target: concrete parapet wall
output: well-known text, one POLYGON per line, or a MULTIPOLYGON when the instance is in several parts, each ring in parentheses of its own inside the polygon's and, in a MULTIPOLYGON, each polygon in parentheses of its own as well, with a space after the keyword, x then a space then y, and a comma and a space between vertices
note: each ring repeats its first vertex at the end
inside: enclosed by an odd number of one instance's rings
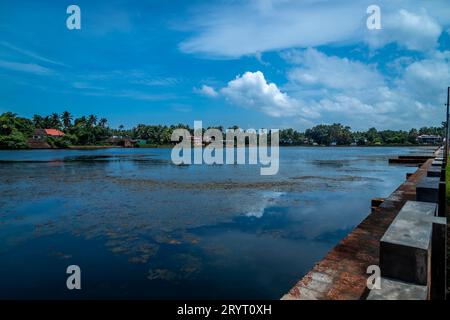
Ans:
POLYGON ((366 300, 426 300, 428 296, 428 290, 427 286, 416 285, 399 281, 388 279, 381 277, 381 289, 372 289, 368 296, 366 300))
POLYGON ((407 200, 416 200, 416 186, 421 179, 427 175, 427 171, 433 160, 429 159, 411 175, 407 181, 403 183, 377 208, 370 214, 348 235, 337 245, 302 278, 282 299, 306 300, 311 299, 353 300, 366 298, 369 293, 366 284, 368 276, 367 267, 371 265, 379 265, 379 256, 380 240, 407 200))
POLYGON ((431 177, 425 176, 417 183, 416 190, 416 197, 417 201, 430 202, 434 203, 438 203, 439 199, 439 187, 440 177, 431 177))
POLYGON ((407 201, 383 236, 380 241, 380 263, 381 275, 385 277, 425 286, 429 283, 429 272, 431 268, 431 254, 432 228, 432 223, 428 218, 434 218, 437 211, 437 205, 433 203, 411 201, 407 201))

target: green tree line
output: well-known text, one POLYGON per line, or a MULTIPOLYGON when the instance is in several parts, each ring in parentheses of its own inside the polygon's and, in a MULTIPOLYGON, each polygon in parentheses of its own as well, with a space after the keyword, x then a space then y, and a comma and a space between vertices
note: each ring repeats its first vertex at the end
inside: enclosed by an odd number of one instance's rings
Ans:
MULTIPOLYGON (((72 145, 106 145, 108 138, 114 137, 144 140, 146 144, 158 146, 171 144, 171 133, 178 128, 188 129, 193 135, 193 129, 184 124, 180 124, 168 126, 164 125, 151 125, 139 124, 131 129, 125 130, 123 124, 116 128, 109 128, 107 118, 99 118, 95 115, 83 116, 76 118, 66 111, 61 114, 54 113, 46 116, 35 115, 30 119, 18 116, 10 111, 0 115, 0 149, 22 149, 28 147, 28 139, 32 137, 35 129, 51 128, 61 130, 66 134, 62 137, 48 137, 47 142, 51 147, 62 148, 72 145)), ((291 128, 280 130, 280 144, 285 146, 292 145, 309 145, 313 144, 324 145, 400 145, 417 144, 417 136, 424 134, 444 136, 445 128, 444 123, 439 127, 425 127, 418 129, 412 129, 408 131, 400 130, 385 130, 379 131, 374 128, 364 131, 352 131, 350 127, 337 123, 329 125, 321 124, 301 132, 291 128)), ((216 128, 225 133, 224 127, 218 125, 216 128)), ((230 129, 237 129, 239 126, 234 126, 230 129)))

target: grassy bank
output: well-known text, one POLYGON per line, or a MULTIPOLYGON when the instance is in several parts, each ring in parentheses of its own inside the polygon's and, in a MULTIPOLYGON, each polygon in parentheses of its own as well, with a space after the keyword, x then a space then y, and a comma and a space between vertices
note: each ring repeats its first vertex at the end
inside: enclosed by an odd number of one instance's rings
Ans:
MULTIPOLYGON (((447 157, 446 174, 446 187, 447 209, 447 275, 449 275, 450 275, 450 240, 449 236, 450 228, 449 218, 450 216, 449 212, 450 206, 450 157, 447 157)), ((449 292, 450 286, 450 277, 448 276, 447 277, 447 292, 449 292)), ((449 297, 449 293, 447 293, 447 300, 449 297)))

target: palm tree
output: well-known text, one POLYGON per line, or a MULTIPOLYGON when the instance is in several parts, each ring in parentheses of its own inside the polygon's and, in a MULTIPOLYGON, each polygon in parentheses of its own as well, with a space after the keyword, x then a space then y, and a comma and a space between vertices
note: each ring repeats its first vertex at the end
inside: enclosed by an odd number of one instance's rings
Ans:
POLYGON ((51 127, 56 128, 60 128, 61 126, 61 122, 58 114, 57 113, 53 113, 49 118, 51 127))
POLYGON ((119 125, 119 129, 121 132, 124 128, 124 125, 120 124, 122 125, 119 125))
POLYGON ((86 123, 86 117, 84 116, 81 117, 76 119, 75 120, 74 122, 75 126, 80 125, 85 125, 86 123))
POLYGON ((107 119, 105 118, 101 118, 99 121, 99 125, 102 127, 106 127, 107 121, 107 119))
POLYGON ((143 124, 139 124, 133 129, 135 137, 141 139, 147 139, 147 126, 143 124))
POLYGON ((33 123, 36 128, 43 128, 44 126, 44 118, 42 116, 35 114, 32 119, 33 123))
POLYGON ((89 126, 93 126, 96 125, 97 121, 97 117, 94 115, 90 115, 88 118, 88 124, 89 126))
POLYGON ((62 122, 63 120, 63 124, 66 130, 68 128, 71 126, 72 116, 68 111, 64 111, 61 116, 62 122))

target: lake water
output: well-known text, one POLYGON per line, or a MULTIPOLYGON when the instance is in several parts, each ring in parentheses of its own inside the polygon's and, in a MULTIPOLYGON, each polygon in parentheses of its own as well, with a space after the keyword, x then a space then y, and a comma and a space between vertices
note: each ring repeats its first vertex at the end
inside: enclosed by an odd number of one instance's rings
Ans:
POLYGON ((391 156, 417 151, 418 148, 335 148, 291 147, 280 149, 280 170, 276 176, 260 176, 259 166, 241 165, 205 165, 175 166, 170 161, 170 149, 110 149, 83 151, 61 150, 0 151, 0 298, 250 298, 279 299, 319 260, 370 212, 370 198, 388 196, 405 178, 406 173, 415 171, 414 167, 388 165, 387 159, 391 156), (66 267, 73 264, 80 266, 82 275, 82 290, 69 291, 66 287, 66 267))

